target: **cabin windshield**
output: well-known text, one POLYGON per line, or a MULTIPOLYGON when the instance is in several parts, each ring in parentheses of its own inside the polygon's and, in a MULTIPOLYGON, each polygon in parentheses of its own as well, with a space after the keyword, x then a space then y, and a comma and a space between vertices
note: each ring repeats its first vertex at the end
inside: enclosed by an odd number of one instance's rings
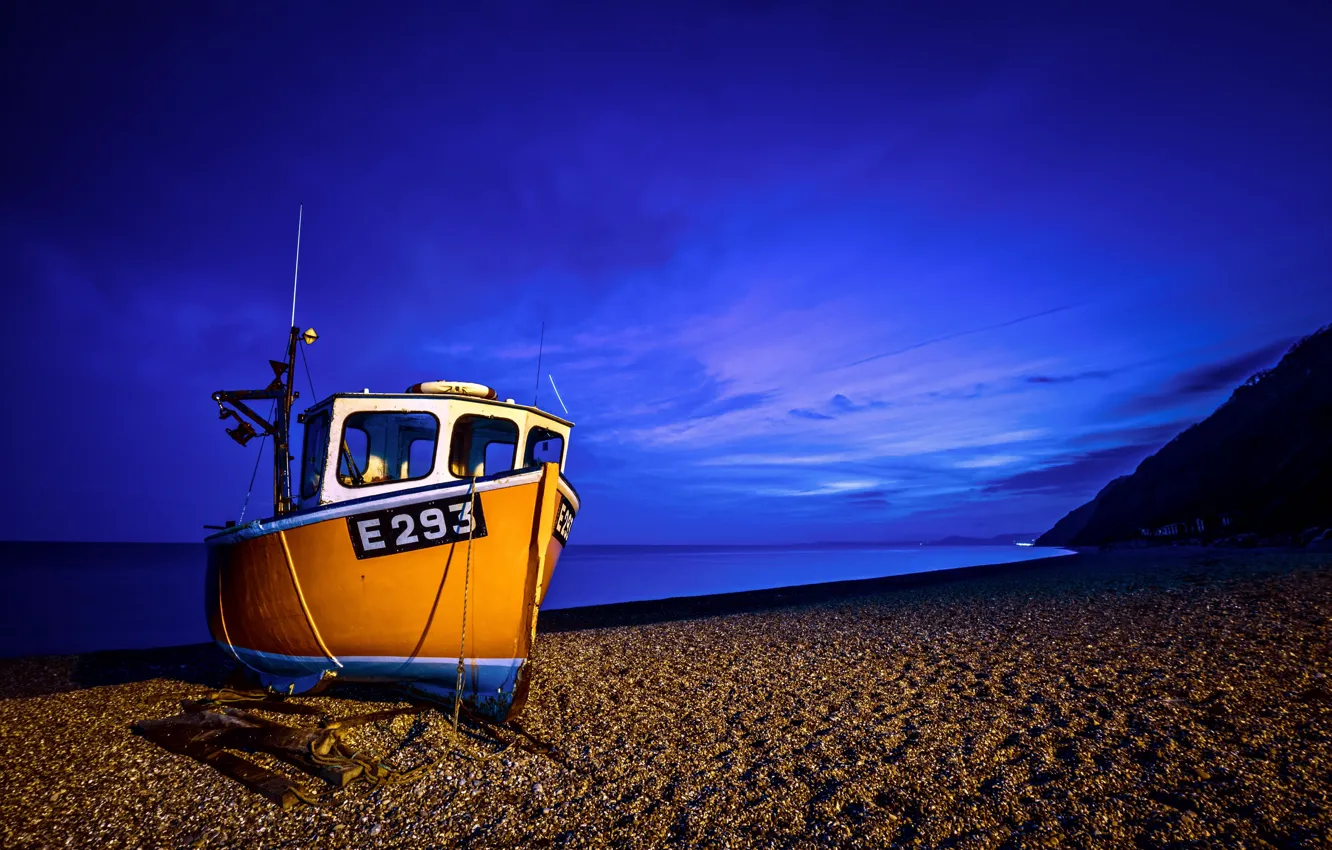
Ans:
POLYGON ((530 429, 528 434, 525 455, 525 467, 549 462, 562 463, 564 440, 563 435, 539 426, 530 429))
POLYGON ((484 476, 512 470, 515 464, 519 432, 517 423, 501 417, 492 417, 470 414, 459 417, 454 426, 450 451, 450 473, 459 479, 484 476))
POLYGON ((439 431, 439 420, 428 412, 395 412, 363 411, 348 415, 344 423, 339 450, 338 480, 343 486, 354 487, 425 478, 433 470, 439 431))

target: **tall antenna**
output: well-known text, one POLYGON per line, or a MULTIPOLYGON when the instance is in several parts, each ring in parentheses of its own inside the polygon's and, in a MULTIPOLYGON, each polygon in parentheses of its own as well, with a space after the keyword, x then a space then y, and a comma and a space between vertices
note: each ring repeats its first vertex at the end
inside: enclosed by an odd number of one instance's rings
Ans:
POLYGON ((539 346, 538 359, 534 396, 533 407, 537 407, 537 400, 539 397, 541 362, 544 343, 544 321, 541 322, 541 333, 539 346))
MULTIPOLYGON (((296 340, 298 332, 295 323, 295 314, 299 266, 300 241, 303 221, 303 201, 298 205, 298 228, 290 324, 290 340, 286 373, 286 385, 283 406, 283 420, 280 447, 283 453, 287 454, 289 420, 293 391, 294 368, 296 340)), ((290 509, 291 501, 291 489, 289 462, 284 464, 280 475, 285 493, 285 502, 275 506, 275 513, 280 513, 285 509, 290 509)), ((275 453, 275 462, 279 460, 275 453)))
POLYGON ((290 327, 295 327, 295 312, 299 266, 300 241, 303 218, 303 201, 298 208, 298 233, 296 249, 296 255, 295 270, 293 282, 293 288, 290 327))
POLYGON ((291 322, 287 336, 286 356, 284 360, 268 360, 275 376, 265 389, 255 390, 218 391, 212 394, 213 400, 218 403, 221 417, 237 419, 237 426, 226 432, 242 446, 259 434, 274 437, 274 471, 273 478, 274 514, 279 516, 294 511, 290 475, 290 462, 294 459, 289 452, 290 422, 292 404, 297 395, 293 387, 297 345, 302 341, 311 345, 317 337, 312 328, 303 334, 295 324, 295 310, 299 269, 300 240, 303 222, 303 203, 299 207, 295 273, 293 280, 291 322), (266 420, 245 403, 268 398, 274 402, 272 411, 266 420))

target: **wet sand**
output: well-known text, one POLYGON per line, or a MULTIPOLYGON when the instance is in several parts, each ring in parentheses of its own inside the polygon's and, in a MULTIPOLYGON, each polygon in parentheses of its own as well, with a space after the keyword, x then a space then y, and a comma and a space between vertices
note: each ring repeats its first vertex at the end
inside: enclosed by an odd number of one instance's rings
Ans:
MULTIPOLYGON (((228 673, 227 659, 210 646, 0 661, 0 752, 7 787, 0 797, 0 847, 439 846, 911 846, 934 847, 1329 846, 1332 828, 1332 556, 1268 552, 1156 550, 1097 554, 870 582, 549 613, 543 619, 531 699, 521 721, 534 735, 554 743, 564 762, 514 747, 483 763, 448 754, 422 781, 406 786, 346 789, 331 806, 284 811, 202 764, 160 750, 129 730, 133 721, 176 714, 181 699, 202 697, 228 673)), ((449 751, 449 725, 434 711, 358 730, 350 740, 406 768, 449 751)), ((384 693, 363 690, 304 700, 346 715, 390 706, 384 693)), ((473 728, 462 749, 475 757, 502 749, 473 728)))

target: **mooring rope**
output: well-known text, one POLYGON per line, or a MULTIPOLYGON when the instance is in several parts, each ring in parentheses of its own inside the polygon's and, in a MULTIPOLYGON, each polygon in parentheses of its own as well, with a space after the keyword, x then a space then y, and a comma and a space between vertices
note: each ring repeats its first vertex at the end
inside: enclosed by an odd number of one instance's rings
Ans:
POLYGON ((230 638, 226 623, 225 613, 224 609, 225 605, 222 590, 222 565, 219 564, 217 571, 217 600, 219 620, 224 639, 228 648, 232 653, 238 663, 245 667, 244 662, 236 651, 235 647, 230 638))
POLYGON ((344 666, 330 651, 323 640, 303 593, 297 574, 293 559, 285 537, 285 531, 279 529, 278 536, 285 555, 286 561, 297 596, 308 625, 316 642, 321 650, 330 661, 340 668, 344 666))
POLYGON ((359 777, 372 786, 406 784, 420 779, 444 757, 439 757, 407 770, 400 769, 358 751, 351 750, 331 729, 328 734, 310 743, 310 759, 320 766, 360 766, 362 771, 359 777))
POLYGON ((470 590, 470 578, 473 534, 476 520, 475 513, 475 493, 476 479, 474 475, 469 488, 468 529, 464 588, 461 618, 461 632, 455 689, 454 709, 452 722, 454 747, 456 747, 463 685, 467 613, 470 590))

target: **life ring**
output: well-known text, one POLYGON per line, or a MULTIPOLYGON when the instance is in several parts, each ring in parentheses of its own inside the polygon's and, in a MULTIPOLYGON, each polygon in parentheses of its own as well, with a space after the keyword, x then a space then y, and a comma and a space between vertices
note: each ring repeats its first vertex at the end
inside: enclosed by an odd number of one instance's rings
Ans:
POLYGON ((477 383, 449 381, 427 381, 413 385, 407 389, 406 393, 421 394, 437 394, 471 396, 487 399, 497 399, 497 393, 494 389, 477 383))

